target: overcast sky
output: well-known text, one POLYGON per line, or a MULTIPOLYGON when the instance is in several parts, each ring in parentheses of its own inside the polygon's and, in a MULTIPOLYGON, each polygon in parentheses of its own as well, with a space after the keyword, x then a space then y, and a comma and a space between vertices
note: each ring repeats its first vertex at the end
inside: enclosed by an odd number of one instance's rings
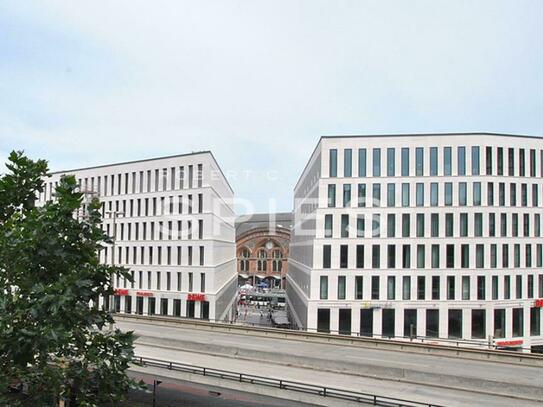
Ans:
POLYGON ((268 211, 270 197, 276 199, 277 210, 291 211, 294 185, 321 135, 483 131, 543 135, 543 1, 452 0, 258 1, 136 1, 60 1, 0 0, 0 152, 4 158, 11 149, 25 149, 32 157, 48 159, 53 170, 64 169, 211 149, 239 197, 252 201, 256 211, 268 211))

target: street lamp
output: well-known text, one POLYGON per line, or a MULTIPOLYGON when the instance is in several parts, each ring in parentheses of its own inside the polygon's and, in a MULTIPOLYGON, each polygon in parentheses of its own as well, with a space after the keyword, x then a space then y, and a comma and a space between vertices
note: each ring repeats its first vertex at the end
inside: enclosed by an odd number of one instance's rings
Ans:
MULTIPOLYGON (((124 216, 125 214, 124 212, 120 211, 106 211, 105 214, 109 214, 112 219, 113 230, 112 241, 112 260, 111 265, 115 267, 115 248, 117 232, 116 222, 117 220, 117 216, 124 216)), ((109 323, 109 330, 113 332, 113 323, 109 323)), ((111 276, 111 284, 114 285, 113 283, 114 281, 114 277, 112 273, 111 276)), ((113 305, 114 307, 114 304, 109 305, 113 305)))
POLYGON ((153 383, 153 407, 156 407, 156 390, 158 386, 163 382, 159 380, 154 380, 153 383))

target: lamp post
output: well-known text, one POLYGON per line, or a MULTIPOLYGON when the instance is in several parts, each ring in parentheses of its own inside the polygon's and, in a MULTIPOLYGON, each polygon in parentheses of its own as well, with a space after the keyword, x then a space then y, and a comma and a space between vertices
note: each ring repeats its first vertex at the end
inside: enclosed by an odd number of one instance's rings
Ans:
POLYGON ((153 407, 156 407, 156 390, 158 386, 163 382, 159 380, 154 380, 153 383, 153 407))
MULTIPOLYGON (((115 253, 117 230, 116 226, 117 216, 124 216, 125 214, 124 212, 120 211, 106 211, 105 213, 110 215, 112 219, 113 232, 112 237, 112 258, 111 265, 115 267, 115 257, 116 253, 115 253)), ((113 323, 109 323, 109 330, 113 332, 113 323)), ((111 278, 111 283, 113 287, 114 285, 114 277, 112 273, 111 278)), ((112 304, 109 306, 113 305, 114 307, 114 304, 112 304)))

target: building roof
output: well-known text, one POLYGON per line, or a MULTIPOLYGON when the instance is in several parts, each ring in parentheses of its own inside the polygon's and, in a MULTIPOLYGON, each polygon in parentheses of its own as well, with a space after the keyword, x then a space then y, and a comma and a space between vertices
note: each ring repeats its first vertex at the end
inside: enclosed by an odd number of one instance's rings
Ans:
POLYGON ((243 215, 236 218, 236 238, 254 229, 269 227, 271 222, 277 227, 285 228, 290 230, 293 224, 293 215, 290 211, 286 213, 266 213, 243 215))

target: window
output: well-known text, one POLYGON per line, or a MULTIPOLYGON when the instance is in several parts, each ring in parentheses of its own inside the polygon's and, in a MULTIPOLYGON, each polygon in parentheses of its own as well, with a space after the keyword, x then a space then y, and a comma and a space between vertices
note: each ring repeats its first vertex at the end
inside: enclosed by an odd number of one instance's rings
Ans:
POLYGON ((435 309, 426 309, 426 337, 439 337, 439 310, 435 309))
POLYGON ((424 214, 420 213, 416 215, 416 233, 417 237, 424 237, 425 228, 424 221, 424 214))
POLYGON ((495 309, 494 312, 494 337, 497 338, 504 338, 505 336, 505 309, 495 309))
POLYGON ((337 177, 337 149, 331 149, 329 153, 330 154, 329 159, 329 176, 332 177, 337 177))
POLYGON ((503 147, 498 147, 497 150, 497 171, 498 175, 503 175, 503 168, 504 160, 503 151, 503 147))
POLYGON ((532 307, 531 309, 530 307, 530 332, 531 336, 540 336, 541 334, 541 313, 540 308, 536 307, 532 307))
POLYGON ((410 214, 402 214, 402 237, 410 237, 410 214))
POLYGON ((325 232, 324 237, 327 238, 331 238, 332 236, 333 219, 331 214, 326 214, 325 217, 325 232))
POLYGON ((338 287, 337 298, 341 300, 345 299, 346 297, 346 277, 344 276, 338 276, 338 287))
POLYGON ((516 295, 516 299, 521 299, 522 297, 522 275, 517 275, 515 281, 516 295))
POLYGON ((409 184, 410 183, 402 183, 402 207, 408 207, 410 203, 409 184))
POLYGON ((424 163, 423 148, 421 147, 417 147, 415 151, 416 155, 416 176, 423 176, 424 174, 424 163))
POLYGON ((462 244, 461 247, 461 268, 469 268, 469 245, 467 244, 462 244))
POLYGON ((439 247, 440 246, 436 244, 432 244, 431 247, 431 267, 434 268, 439 268, 440 256, 439 247))
POLYGON ((462 300, 470 300, 470 277, 468 276, 462 276, 462 300))
POLYGON ((482 244, 477 244, 476 247, 476 268, 484 268, 484 245, 482 244))
POLYGON ((467 204, 467 186, 466 182, 461 182, 458 184, 459 188, 459 205, 462 206, 466 206, 467 204))
POLYGON ((499 297, 498 277, 499 276, 492 276, 492 281, 491 279, 492 287, 492 300, 497 300, 499 297))
POLYGON ((473 185, 473 205, 476 206, 480 206, 481 204, 481 183, 479 182, 474 182, 473 185))
POLYGON ((395 176, 395 149, 393 148, 387 148, 387 176, 395 176))
POLYGON ((513 337, 520 337, 524 336, 524 329, 523 331, 524 323, 523 324, 524 309, 522 308, 513 308, 513 337))
POLYGON ((422 183, 416 183, 416 205, 419 206, 424 206, 424 184, 422 183))
POLYGON ((389 244, 387 247, 387 268, 392 269, 396 267, 396 249, 395 245, 389 244))
POLYGON ((432 276, 432 300, 439 300, 440 298, 440 277, 438 276, 432 276))
POLYGON ((454 245, 452 244, 447 244, 446 247, 446 267, 449 268, 453 268, 455 267, 454 260, 455 260, 454 253, 454 245))
POLYGON ((380 214, 373 214, 372 219, 372 236, 375 237, 380 237, 380 214))
POLYGON ((341 214, 341 237, 349 237, 349 215, 347 215, 343 214, 342 216, 341 214))
POLYGON ((381 149, 379 148, 374 148, 373 151, 373 174, 371 174, 375 177, 377 177, 381 176, 381 149))
POLYGON ((411 277, 409 276, 403 276, 402 279, 402 299, 405 300, 410 300, 411 298, 411 277))
POLYGON ((457 150, 457 155, 458 153, 457 160, 457 169, 458 175, 462 176, 466 175, 466 147, 463 146, 459 146, 457 150))
POLYGON ((380 268, 380 245, 373 245, 372 248, 372 268, 376 269, 380 268))
POLYGON ((455 277, 453 276, 447 276, 447 300, 455 300, 455 277))
POLYGON ((402 268, 407 269, 411 267, 411 246, 409 245, 403 245, 402 248, 402 268))
POLYGON ((514 176, 514 150, 513 148, 509 148, 508 151, 508 175, 510 176, 514 176))
POLYGON ((420 245, 417 245, 417 268, 424 268, 425 266, 425 247, 426 246, 418 244, 420 245))
POLYGON ((355 299, 363 299, 363 277, 361 276, 356 276, 355 279, 355 299))
POLYGON ((343 207, 350 207, 351 199, 351 185, 349 184, 344 184, 343 187, 343 207))
POLYGON ((485 152, 486 150, 486 175, 492 175, 493 170, 492 155, 492 147, 487 146, 485 152))
POLYGON ((335 184, 329 184, 328 187, 328 207, 335 207, 336 205, 336 188, 335 184))
POLYGON ((393 183, 388 183, 387 186, 387 206, 390 207, 394 207, 395 205, 395 184, 393 183))
POLYGON ((493 206, 494 204, 494 183, 490 182, 488 182, 487 185, 487 205, 489 206, 493 206))
POLYGON ((425 276, 418 276, 417 279, 417 300, 425 300, 425 276))
POLYGON ((520 149, 519 152, 519 176, 524 177, 525 175, 525 151, 524 149, 520 149))
POLYGON ((358 207, 365 207, 366 205, 366 184, 358 184, 358 207))
POLYGON ((376 183, 372 185, 372 191, 373 207, 377 207, 381 206, 381 185, 377 183, 376 183))
POLYGON ((448 206, 452 206, 453 197, 452 196, 452 183, 450 182, 446 182, 445 185, 445 205, 448 206))
POLYGON ((352 149, 345 149, 344 152, 344 177, 351 177, 352 175, 352 149))
POLYGON ((359 268, 364 268, 364 245, 357 245, 356 248, 356 267, 359 268))
POLYGON ((462 338, 462 310, 458 309, 448 309, 448 338, 462 338))
POLYGON ((379 289, 380 281, 379 276, 372 276, 371 295, 372 300, 379 300, 379 289))
POLYGON ((395 214, 388 214, 387 217, 387 237, 395 237, 395 214))
POLYGON ((357 237, 365 237, 365 219, 363 214, 359 214, 358 216, 357 214, 357 237))
POLYGON ((348 246, 346 245, 340 245, 340 268, 347 268, 348 266, 348 246))
POLYGON ((433 176, 437 176, 438 174, 438 151, 437 147, 430 147, 430 175, 433 176))
POLYGON ((483 215, 482 213, 475 213, 474 216, 474 235, 477 237, 481 237, 483 234, 483 223, 482 219, 483 215))
POLYGON ((328 277, 326 276, 320 276, 320 299, 323 300, 328 299, 328 277))
POLYGON ((401 176, 409 176, 409 148, 402 148, 401 151, 401 176))
POLYGON ((395 277, 393 276, 388 276, 387 279, 387 300, 395 300, 396 294, 395 295, 396 290, 395 277))
POLYGON ((361 177, 366 177, 366 150, 367 149, 363 148, 358 150, 358 176, 361 177))
POLYGON ((431 183, 430 186, 430 194, 431 192, 430 205, 433 206, 438 206, 438 183, 431 183))
POLYGON ((472 172, 472 175, 480 175, 480 147, 474 145, 471 149, 472 172))
POLYGON ((331 267, 331 245, 323 245, 323 268, 328 269, 331 267))
POLYGON ((439 214, 435 213, 432 213, 431 216, 431 237, 439 237, 439 214))
POLYGON ((451 147, 445 147, 443 151, 444 163, 444 175, 449 177, 452 173, 452 154, 451 147))
POLYGON ((477 276, 477 299, 480 300, 486 300, 486 280, 485 276, 477 276))

